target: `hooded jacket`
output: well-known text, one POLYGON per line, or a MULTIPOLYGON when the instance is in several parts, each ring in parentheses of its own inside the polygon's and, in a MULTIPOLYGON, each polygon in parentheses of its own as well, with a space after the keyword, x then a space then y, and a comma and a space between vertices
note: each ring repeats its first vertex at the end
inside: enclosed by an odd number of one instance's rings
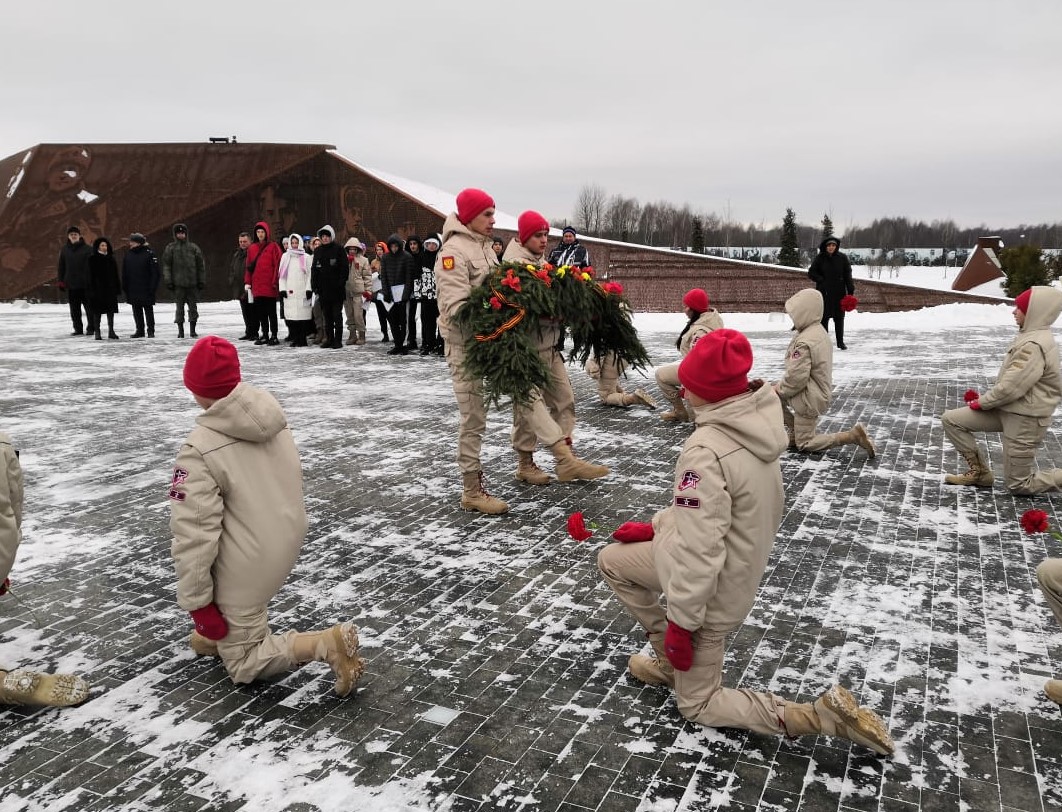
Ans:
POLYGON ((672 505, 653 516, 655 568, 667 601, 667 617, 683 629, 725 633, 740 625, 752 607, 782 517, 784 498, 779 458, 787 445, 779 399, 768 385, 755 391, 692 409, 696 428, 685 444, 676 465, 672 505))
POLYGON ((537 255, 532 254, 517 238, 512 238, 503 253, 501 258, 503 262, 523 262, 533 264, 540 268, 545 261, 545 254, 537 255))
POLYGON ((790 297, 784 307, 793 322, 793 329, 798 331, 786 349, 785 370, 782 380, 778 384, 778 394, 789 403, 795 412, 803 417, 817 417, 828 409, 832 396, 832 347, 827 333, 821 322, 823 311, 823 297, 817 290, 804 289, 790 297))
POLYGON ((127 302, 132 305, 143 307, 152 306, 156 303, 156 296, 161 278, 161 271, 157 255, 147 244, 140 244, 127 251, 123 258, 122 267, 122 284, 127 302))
POLYGON ((388 251, 381 260, 381 270, 380 274, 384 301, 408 301, 413 295, 415 282, 420 276, 419 267, 416 263, 412 254, 403 248, 403 243, 396 233, 387 239, 388 251), (400 296, 395 296, 391 289, 395 287, 402 287, 402 292, 400 296), (398 245, 399 249, 396 253, 392 253, 390 248, 394 245, 398 245))
POLYGON ((8 576, 12 568, 21 538, 21 529, 24 493, 21 467, 10 437, 0 431, 0 584, 8 576))
POLYGON ((326 245, 322 243, 312 254, 311 279, 312 290, 317 293, 321 300, 330 304, 341 303, 346 299, 346 285, 349 274, 349 264, 345 249, 336 243, 334 231, 330 225, 321 228, 331 234, 331 241, 326 245))
POLYGON ((1031 417, 1050 417, 1062 398, 1062 379, 1059 368, 1059 353, 1051 328, 1062 310, 1062 292, 1050 286, 1033 286, 1023 326, 1007 349, 995 385, 980 397, 979 403, 982 410, 994 409, 1031 417))
POLYGON ((266 236, 264 242, 255 241, 249 246, 246 256, 246 269, 244 279, 244 285, 250 284, 252 294, 255 299, 264 298, 277 298, 279 293, 279 267, 283 252, 279 245, 273 241, 268 223, 260 220, 255 226, 255 235, 260 228, 264 229, 266 236))
POLYGON ((690 351, 697 340, 716 329, 723 329, 724 325, 719 313, 714 308, 710 308, 701 314, 690 324, 683 331, 679 338, 678 347, 681 356, 685 357, 690 351))
POLYGON ((362 293, 371 290, 372 282, 372 272, 369 260, 363 253, 355 255, 352 261, 348 256, 349 273, 346 285, 347 296, 360 297, 362 293))
POLYGON ((106 237, 99 237, 93 243, 89 264, 90 279, 88 299, 94 314, 112 314, 118 311, 118 297, 121 292, 121 283, 117 263, 112 245, 106 237), (106 242, 108 248, 108 254, 100 254, 98 248, 106 242))
POLYGON ((196 425, 179 452, 169 494, 173 538, 171 549, 177 575, 177 603, 188 612, 214 602, 224 611, 228 607, 248 609, 263 606, 275 595, 297 561, 307 528, 300 459, 282 408, 270 393, 242 382, 226 397, 218 400, 196 418, 196 425))
POLYGON ((825 238, 820 244, 819 252, 809 267, 808 276, 815 284, 817 290, 822 294, 824 302, 824 313, 832 318, 839 314, 843 315, 840 306, 840 301, 847 294, 855 294, 851 267, 848 257, 840 251, 840 239, 835 237, 825 238), (826 251, 826 244, 831 241, 836 242, 838 247, 832 255, 826 251))
POLYGON ((206 284, 205 259, 199 247, 190 240, 190 235, 180 241, 176 237, 177 229, 183 224, 176 224, 173 229, 174 240, 165 247, 162 257, 162 273, 165 284, 172 289, 177 287, 192 288, 202 291, 206 284))
POLYGON ((310 283, 312 256, 304 252, 302 235, 291 234, 286 242, 289 246, 292 239, 299 241, 296 249, 288 248, 281 257, 279 269, 279 290, 285 295, 284 312, 286 321, 306 321, 312 319, 312 297, 307 297, 307 293, 311 291, 310 283))
POLYGON ((456 213, 450 213, 443 226, 443 243, 436 258, 435 273, 438 292, 439 324, 444 329, 448 329, 458 309, 469 297, 471 289, 484 281, 493 267, 498 266, 498 259, 492 247, 493 239, 473 232, 458 219, 456 213))

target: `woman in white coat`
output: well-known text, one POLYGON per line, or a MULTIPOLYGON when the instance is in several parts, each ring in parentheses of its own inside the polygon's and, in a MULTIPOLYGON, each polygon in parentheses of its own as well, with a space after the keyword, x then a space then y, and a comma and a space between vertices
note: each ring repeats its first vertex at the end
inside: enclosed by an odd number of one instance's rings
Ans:
POLYGON ((280 261, 279 272, 280 297, 284 300, 284 310, 285 318, 292 340, 292 346, 308 347, 307 338, 313 329, 312 294, 310 283, 310 271, 312 257, 303 250, 303 240, 299 234, 291 234, 288 239, 288 246, 280 261))

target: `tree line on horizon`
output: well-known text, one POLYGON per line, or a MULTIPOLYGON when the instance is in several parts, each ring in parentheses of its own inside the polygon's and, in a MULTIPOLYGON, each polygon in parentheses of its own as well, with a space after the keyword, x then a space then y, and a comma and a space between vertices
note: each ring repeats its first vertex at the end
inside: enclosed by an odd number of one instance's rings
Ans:
MULTIPOLYGON (((608 194, 602 186, 586 183, 579 192, 571 222, 564 218, 561 223, 574 225, 581 234, 657 247, 681 248, 702 252, 705 246, 718 247, 742 246, 747 247, 784 246, 783 233, 788 215, 781 217, 777 223, 743 223, 735 221, 727 209, 723 214, 694 210, 687 202, 679 206, 667 201, 642 203, 635 198, 608 194)), ((867 226, 849 225, 842 235, 844 244, 852 247, 889 249, 939 246, 945 250, 973 248, 979 236, 999 236, 1007 246, 1032 245, 1042 248, 1062 248, 1062 222, 1020 225, 1016 227, 997 228, 985 225, 963 228, 950 219, 927 222, 899 216, 876 218, 867 226)), ((818 224, 810 225, 796 222, 795 214, 789 226, 795 235, 798 249, 807 252, 818 247, 828 223, 831 235, 834 227, 826 211, 818 224)))

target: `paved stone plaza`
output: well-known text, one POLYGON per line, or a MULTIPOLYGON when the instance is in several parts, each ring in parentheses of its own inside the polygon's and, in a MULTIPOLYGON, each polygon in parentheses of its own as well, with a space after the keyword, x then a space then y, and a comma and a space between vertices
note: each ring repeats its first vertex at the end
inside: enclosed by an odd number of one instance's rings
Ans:
MULTIPOLYGON (((673 464, 690 428, 663 426, 654 413, 600 407, 586 374, 572 370, 578 402, 577 451, 613 471, 597 483, 528 487, 514 482, 506 412, 491 413, 484 456, 489 488, 513 507, 496 519, 461 512, 454 454, 457 416, 444 363, 437 358, 388 358, 381 343, 341 351, 240 346, 245 379, 271 389, 284 405, 302 454, 310 529, 300 562, 272 608, 273 628, 312 629, 350 618, 360 627, 367 670, 355 696, 335 698, 327 666, 312 664, 275 683, 235 687, 217 660, 194 658, 185 644, 191 623, 175 604, 166 494, 172 462, 198 411, 179 375, 190 340, 178 341, 166 305, 159 307, 159 339, 110 342, 68 337, 69 321, 61 307, 0 305, 0 428, 16 439, 26 477, 25 539, 12 576, 16 598, 0 598, 0 662, 83 672, 93 684, 92 700, 77 709, 0 711, 0 810, 544 810, 618 812, 688 810, 1062 810, 1062 715, 1040 690, 1045 678, 1062 672, 1062 634, 1035 587, 1034 567, 1062 545, 1048 536, 1024 537, 1016 519, 1030 506, 1047 510, 1057 528, 1058 495, 1034 499, 942 486, 942 473, 959 467, 936 418, 970 387, 985 389, 1014 328, 867 330, 849 318, 849 352, 835 354, 835 403, 823 428, 836 431, 862 419, 879 444, 878 460, 850 448, 782 458, 788 509, 755 608, 728 645, 725 682, 807 701, 838 680, 886 718, 898 748, 890 760, 830 738, 787 740, 735 731, 703 729, 682 720, 667 689, 644 687, 625 674, 627 656, 646 642, 597 575, 595 557, 609 530, 625 520, 646 520, 669 500, 673 464), (564 519, 577 509, 604 528, 585 544, 567 538, 564 519)), ((759 377, 777 379, 788 335, 781 321, 776 329, 750 333, 759 377)), ((230 304, 205 306, 199 331, 236 337, 240 320, 230 304)), ((642 332, 654 360, 673 360, 675 331, 642 332)), ((1055 423, 1039 463, 1062 465, 1062 422, 1055 423)), ((988 444, 998 473, 999 442, 988 444)))

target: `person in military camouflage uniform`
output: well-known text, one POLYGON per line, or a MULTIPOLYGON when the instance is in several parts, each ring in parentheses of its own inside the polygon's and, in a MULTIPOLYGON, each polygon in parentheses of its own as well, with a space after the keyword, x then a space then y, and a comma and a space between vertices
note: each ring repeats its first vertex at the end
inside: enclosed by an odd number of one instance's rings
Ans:
POLYGON ((206 284, 206 272, 204 256, 199 246, 189 240, 187 226, 179 222, 173 228, 174 241, 167 245, 163 252, 162 259, 163 280, 168 290, 173 292, 176 306, 175 319, 178 329, 178 337, 184 338, 185 307, 187 306, 191 337, 197 337, 196 326, 198 319, 198 299, 206 284))

